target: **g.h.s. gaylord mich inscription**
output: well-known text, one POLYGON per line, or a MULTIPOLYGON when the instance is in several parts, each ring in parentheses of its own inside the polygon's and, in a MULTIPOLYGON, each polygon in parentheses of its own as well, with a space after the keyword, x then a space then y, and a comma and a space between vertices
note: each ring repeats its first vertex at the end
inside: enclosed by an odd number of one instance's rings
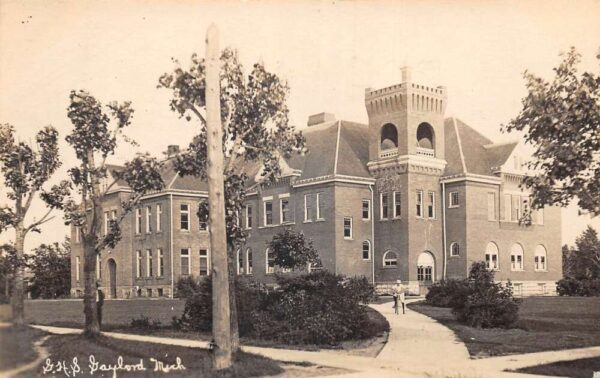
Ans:
POLYGON ((90 355, 86 364, 79 362, 76 356, 70 361, 54 361, 50 358, 46 358, 45 365, 41 368, 44 375, 49 374, 58 375, 62 373, 67 377, 75 377, 79 375, 104 375, 101 373, 112 372, 112 377, 116 378, 119 372, 151 371, 159 373, 168 373, 172 371, 176 371, 187 370, 183 364, 180 357, 176 357, 174 364, 169 364, 154 358, 149 358, 147 362, 142 358, 136 363, 125 363, 122 356, 119 355, 115 363, 108 363, 97 361, 94 355, 90 355))

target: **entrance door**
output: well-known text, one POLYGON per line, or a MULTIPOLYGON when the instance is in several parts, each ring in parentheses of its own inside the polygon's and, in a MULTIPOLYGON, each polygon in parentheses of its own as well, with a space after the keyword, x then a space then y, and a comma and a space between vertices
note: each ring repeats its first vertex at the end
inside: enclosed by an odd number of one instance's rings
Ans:
POLYGON ((428 291, 429 287, 435 280, 435 261, 433 255, 429 251, 425 251, 418 256, 417 267, 417 279, 419 282, 419 295, 426 295, 428 291))
POLYGON ((116 273, 116 264, 114 260, 109 258, 108 262, 109 280, 109 292, 110 298, 116 298, 117 296, 116 273))

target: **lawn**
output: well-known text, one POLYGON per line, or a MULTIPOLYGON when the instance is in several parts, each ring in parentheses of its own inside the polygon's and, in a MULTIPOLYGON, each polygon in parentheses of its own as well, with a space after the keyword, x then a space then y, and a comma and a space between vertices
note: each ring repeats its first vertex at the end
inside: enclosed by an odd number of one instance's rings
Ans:
POLYGON ((19 327, 17 328, 10 326, 0 328, 0 371, 12 369, 19 365, 34 361, 37 356, 33 346, 34 342, 42 338, 46 333, 29 327, 19 327))
POLYGON ((453 330, 466 345, 471 355, 477 357, 481 357, 565 349, 600 345, 600 298, 586 297, 531 297, 523 299, 519 312, 519 320, 515 329, 478 329, 459 324, 454 318, 449 308, 439 308, 420 303, 410 304, 410 308, 436 319, 453 330))
MULTIPOLYGON (((211 333, 183 332, 174 330, 171 326, 172 316, 180 317, 183 312, 185 301, 177 299, 136 299, 134 300, 106 300, 104 304, 102 330, 107 331, 152 335, 164 337, 192 339, 199 340, 211 340, 211 333), (160 327, 151 329, 137 329, 131 328, 131 318, 139 318, 143 315, 147 316, 151 322, 155 320, 160 321, 160 327)), ((83 304, 81 300, 30 300, 25 302, 26 321, 32 324, 47 325, 80 328, 84 326, 83 304)), ((368 314, 373 326, 377 331, 378 336, 372 339, 343 342, 335 348, 362 355, 376 356, 386 343, 389 325, 384 316, 367 307, 368 314)), ((246 345, 307 350, 319 350, 324 346, 308 345, 286 345, 270 341, 264 341, 246 338, 242 338, 241 342, 246 345)), ((0 320, 9 320, 9 315, 6 306, 2 305, 0 309, 0 320)))
POLYGON ((592 378, 594 373, 600 371, 600 357, 598 358, 590 358, 559 362, 549 364, 534 366, 516 370, 518 372, 529 374, 578 378, 592 378))

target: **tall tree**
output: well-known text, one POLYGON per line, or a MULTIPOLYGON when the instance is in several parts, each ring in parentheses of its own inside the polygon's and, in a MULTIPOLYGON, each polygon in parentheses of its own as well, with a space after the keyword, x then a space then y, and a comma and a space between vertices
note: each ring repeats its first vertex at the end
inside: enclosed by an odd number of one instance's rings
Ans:
POLYGON ((600 278, 600 240, 598 236, 598 232, 589 225, 576 240, 575 247, 571 249, 567 259, 568 260, 567 264, 569 268, 569 276, 578 279, 595 279, 600 278))
MULTIPOLYGON (((240 226, 240 216, 245 198, 245 189, 249 181, 245 167, 256 165, 261 166, 260 178, 265 181, 274 180, 280 173, 280 159, 305 151, 305 138, 288 121, 287 97, 289 92, 289 86, 276 75, 266 70, 262 63, 254 64, 250 73, 245 75, 236 50, 226 48, 220 55, 220 102, 223 127, 223 146, 225 185, 225 211, 227 232, 230 287, 234 285, 235 250, 245 242, 246 233, 240 226)), ((184 69, 178 61, 174 60, 176 67, 173 72, 163 74, 159 79, 159 88, 169 89, 172 93, 170 108, 188 121, 194 120, 199 126, 200 131, 190 144, 187 150, 178 156, 176 166, 181 175, 193 175, 206 180, 207 162, 206 106, 206 61, 193 53, 189 67, 184 69)), ((230 289, 231 321, 234 351, 239 346, 234 291, 230 289)), ((206 221, 208 206, 201 204, 199 214, 201 221, 206 221)))
POLYGON ((549 82, 529 72, 524 73, 528 94, 522 101, 523 107, 518 116, 502 129, 508 132, 519 131, 524 132, 525 141, 534 147, 533 159, 527 164, 534 174, 524 179, 524 185, 532 190, 532 208, 539 208, 545 205, 558 205, 565 206, 576 198, 580 208, 594 215, 600 214, 600 74, 589 72, 578 73, 577 65, 580 61, 580 55, 572 47, 559 66, 554 69, 555 77, 549 82))
POLYGON ((60 206, 60 202, 68 190, 66 181, 45 191, 43 187, 60 166, 57 141, 58 133, 53 127, 47 126, 38 132, 35 139, 36 143, 35 147, 22 142, 15 141, 15 131, 13 125, 4 124, 0 126, 0 170, 4 177, 4 184, 9 190, 7 194, 12 204, 8 206, 0 207, 0 232, 12 227, 15 231, 14 247, 17 264, 13 277, 12 303, 13 315, 13 324, 18 325, 24 324, 24 243, 28 232, 40 232, 40 226, 52 219, 51 214, 54 209, 60 206), (25 219, 30 209, 33 199, 38 195, 49 207, 45 214, 26 225, 25 219))
POLYGON ((27 265, 31 273, 29 288, 32 298, 40 298, 49 299, 65 297, 69 295, 70 289, 70 277, 71 273, 70 254, 70 244, 68 239, 61 244, 56 242, 51 244, 42 244, 34 249, 34 253, 29 257, 27 265))
POLYGON ((71 91, 70 96, 70 104, 68 108, 68 115, 74 127, 65 140, 74 148, 79 164, 69 169, 70 180, 79 197, 77 201, 72 197, 65 200, 65 223, 79 228, 84 251, 84 292, 85 336, 93 337, 100 332, 97 316, 96 303, 96 257, 106 248, 114 248, 121 237, 120 223, 139 202, 142 196, 150 191, 161 190, 164 186, 160 173, 160 163, 148 154, 139 154, 120 169, 109 172, 106 163, 107 158, 113 154, 120 141, 136 144, 123 134, 123 129, 130 124, 133 112, 130 102, 119 103, 112 102, 104 106, 86 91, 71 91), (101 234, 102 214, 102 203, 108 192, 120 180, 124 180, 131 191, 128 199, 122 202, 119 214, 109 222, 109 228, 104 235, 101 234))

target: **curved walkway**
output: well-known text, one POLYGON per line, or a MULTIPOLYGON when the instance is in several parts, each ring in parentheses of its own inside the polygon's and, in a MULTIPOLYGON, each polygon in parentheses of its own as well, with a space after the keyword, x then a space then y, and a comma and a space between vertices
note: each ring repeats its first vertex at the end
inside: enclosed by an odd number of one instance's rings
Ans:
MULTIPOLYGON (((339 351, 304 351, 246 346, 241 347, 244 351, 261 355, 277 360, 289 362, 300 362, 304 361, 320 365, 341 368, 348 371, 343 377, 441 377, 459 377, 463 378, 488 377, 532 377, 531 375, 503 372, 504 369, 529 366, 558 359, 573 359, 581 356, 600 355, 600 348, 586 348, 574 353, 567 351, 547 352, 543 355, 527 354, 475 360, 471 359, 465 345, 459 341, 451 330, 431 318, 408 309, 405 314, 395 315, 391 303, 370 305, 371 307, 383 314, 390 324, 391 329, 388 341, 376 358, 349 355, 339 351)), ((207 343, 202 341, 106 332, 105 335, 116 338, 199 348, 207 348, 207 343)), ((33 326, 51 333, 80 333, 81 329, 72 329, 42 326, 33 326)))

